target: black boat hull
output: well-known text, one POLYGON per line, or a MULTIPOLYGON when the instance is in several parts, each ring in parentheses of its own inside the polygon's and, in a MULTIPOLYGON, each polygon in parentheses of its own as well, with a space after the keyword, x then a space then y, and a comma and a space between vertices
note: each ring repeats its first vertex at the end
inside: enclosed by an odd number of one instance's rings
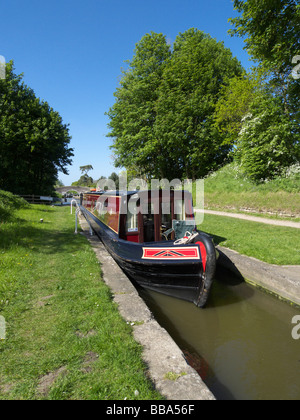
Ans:
POLYGON ((199 307, 203 308, 206 304, 213 281, 216 267, 216 253, 215 248, 211 239, 207 234, 199 233, 199 238, 203 246, 199 245, 199 240, 196 244, 192 244, 181 246, 174 246, 173 241, 154 242, 141 244, 123 240, 89 211, 85 208, 81 206, 81 210, 86 219, 111 255, 131 280, 143 288, 152 290, 177 298, 192 302, 199 307), (177 254, 184 255, 177 258, 177 254), (203 252, 205 255, 205 263, 204 258, 203 252))

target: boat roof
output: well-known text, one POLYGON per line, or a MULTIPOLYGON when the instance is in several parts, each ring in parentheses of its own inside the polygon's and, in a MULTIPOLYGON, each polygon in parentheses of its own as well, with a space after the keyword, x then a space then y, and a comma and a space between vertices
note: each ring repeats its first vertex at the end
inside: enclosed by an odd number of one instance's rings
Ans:
POLYGON ((103 192, 103 191, 97 193, 99 194, 109 196, 131 196, 136 194, 141 195, 143 196, 152 192, 153 191, 158 191, 162 192, 165 191, 167 194, 168 192, 171 193, 176 191, 180 191, 183 193, 188 194, 192 194, 188 191, 184 190, 140 190, 129 191, 123 190, 125 191, 119 190, 115 191, 107 191, 103 192))
POLYGON ((99 194, 111 196, 130 196, 140 192, 138 190, 134 191, 122 191, 116 190, 118 191, 103 191, 97 193, 99 194))

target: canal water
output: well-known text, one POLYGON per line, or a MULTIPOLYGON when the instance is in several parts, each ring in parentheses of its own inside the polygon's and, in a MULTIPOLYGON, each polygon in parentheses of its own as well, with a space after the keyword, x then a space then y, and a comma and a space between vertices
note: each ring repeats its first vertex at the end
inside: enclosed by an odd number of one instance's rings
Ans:
POLYGON ((203 310, 190 303, 169 297, 150 291, 140 291, 141 295, 146 302, 161 326, 165 328, 182 350, 187 360, 198 372, 208 387, 219 400, 300 400, 300 340, 293 339, 292 331, 295 326, 292 322, 293 317, 300 314, 300 310, 246 283, 226 278, 215 280, 208 306, 203 310))

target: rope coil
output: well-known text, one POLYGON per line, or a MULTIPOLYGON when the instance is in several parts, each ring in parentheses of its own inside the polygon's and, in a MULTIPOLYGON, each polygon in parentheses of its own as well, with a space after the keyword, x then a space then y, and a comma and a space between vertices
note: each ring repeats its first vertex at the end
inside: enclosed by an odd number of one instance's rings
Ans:
POLYGON ((183 245, 191 243, 194 239, 195 238, 198 236, 198 232, 194 233, 192 233, 188 231, 187 230, 184 237, 179 239, 174 242, 174 245, 183 245))

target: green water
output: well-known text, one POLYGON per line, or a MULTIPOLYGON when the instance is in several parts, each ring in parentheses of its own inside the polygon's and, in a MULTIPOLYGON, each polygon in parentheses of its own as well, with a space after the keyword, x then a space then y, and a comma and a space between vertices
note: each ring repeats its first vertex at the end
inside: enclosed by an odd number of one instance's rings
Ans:
POLYGON ((197 363, 202 378, 217 399, 224 400, 300 400, 300 340, 293 339, 292 331, 295 326, 292 322, 293 317, 300 314, 300 309, 294 307, 245 283, 237 283, 228 281, 216 281, 213 288, 208 307, 203 310, 197 308, 193 304, 152 292, 142 292, 142 296, 149 306, 161 326, 167 330, 182 350, 193 356, 197 363))

